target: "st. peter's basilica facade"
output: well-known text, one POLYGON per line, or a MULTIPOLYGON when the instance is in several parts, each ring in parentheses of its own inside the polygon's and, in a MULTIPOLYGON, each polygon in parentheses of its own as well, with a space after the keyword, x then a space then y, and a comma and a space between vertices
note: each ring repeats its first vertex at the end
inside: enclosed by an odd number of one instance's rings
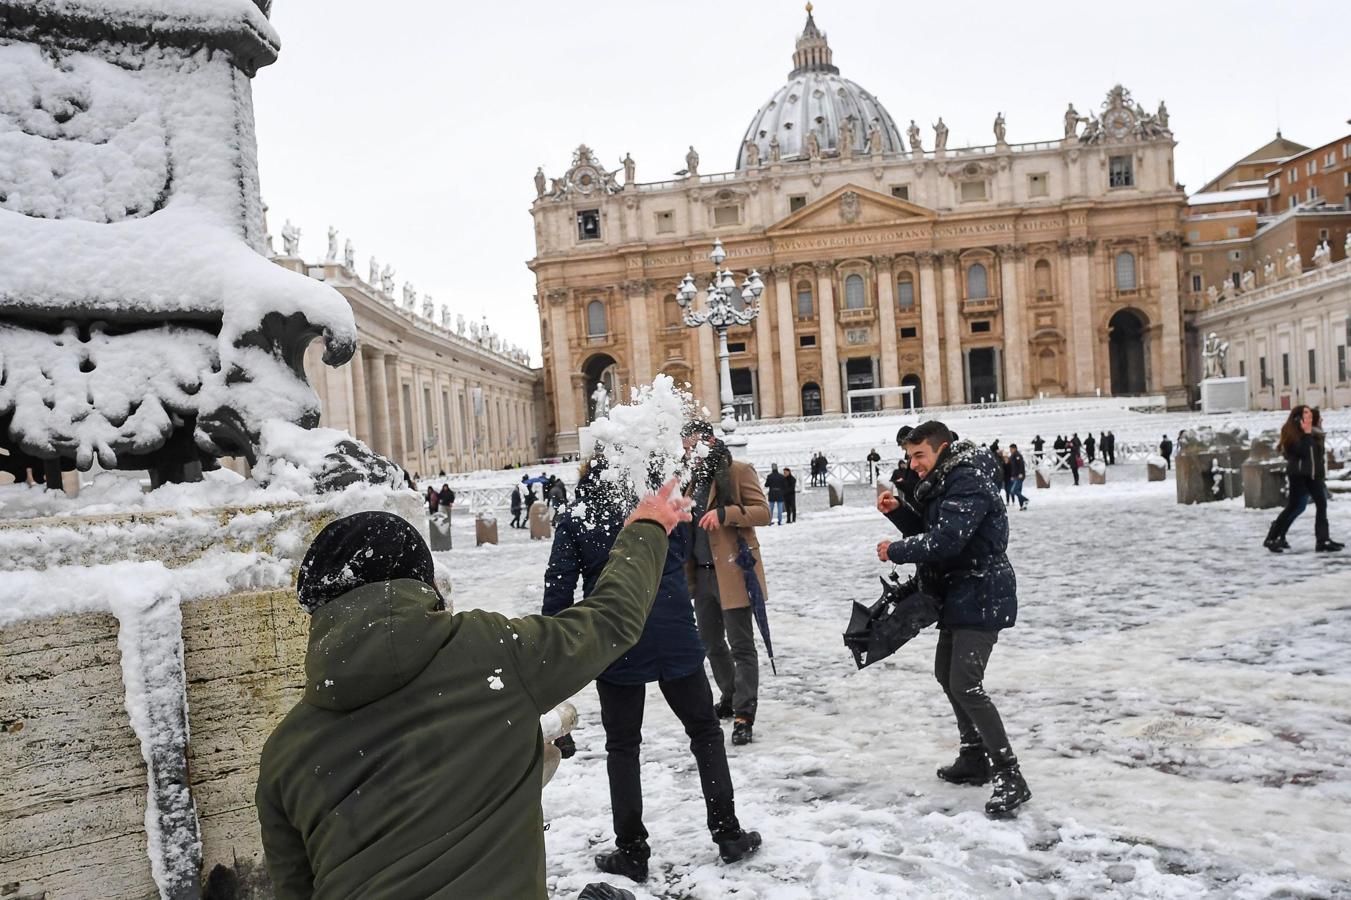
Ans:
MULTIPOLYGON (((574 452, 598 381, 614 393, 664 372, 691 385, 698 402, 716 411, 719 381, 712 329, 685 327, 674 293, 685 273, 708 277, 710 246, 719 238, 738 277, 757 269, 766 285, 756 322, 728 333, 738 414, 756 418, 828 414, 845 410, 849 391, 910 386, 917 406, 1039 396, 1165 394, 1171 406, 1185 404, 1179 284, 1179 224, 1186 200, 1173 175, 1173 139, 1165 106, 1149 114, 1120 85, 1088 116, 1067 108, 1061 138, 1035 143, 1006 143, 1003 116, 995 118, 993 145, 946 148, 947 128, 940 118, 924 135, 912 119, 903 131, 873 94, 838 74, 827 40, 809 13, 787 82, 757 111, 743 139, 736 172, 703 175, 691 147, 685 174, 672 182, 637 183, 632 159, 621 172, 606 172, 583 144, 561 178, 536 172, 535 259, 549 425, 559 452, 574 452)), ((854 410, 901 405, 900 393, 852 397, 854 410)))

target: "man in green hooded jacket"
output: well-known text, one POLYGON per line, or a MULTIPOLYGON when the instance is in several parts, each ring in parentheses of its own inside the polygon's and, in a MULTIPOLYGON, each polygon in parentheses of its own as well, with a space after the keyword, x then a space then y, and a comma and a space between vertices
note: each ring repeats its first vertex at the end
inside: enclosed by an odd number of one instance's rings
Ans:
POLYGON ((589 598, 552 618, 533 616, 515 619, 479 610, 450 614, 433 583, 432 558, 416 529, 395 515, 367 512, 337 520, 317 536, 300 569, 298 597, 312 614, 303 698, 276 728, 263 749, 256 800, 267 864, 278 898, 546 898, 541 796, 544 758, 539 716, 579 691, 638 640, 655 596, 673 526, 690 518, 674 481, 641 501, 616 540, 608 562, 589 598))

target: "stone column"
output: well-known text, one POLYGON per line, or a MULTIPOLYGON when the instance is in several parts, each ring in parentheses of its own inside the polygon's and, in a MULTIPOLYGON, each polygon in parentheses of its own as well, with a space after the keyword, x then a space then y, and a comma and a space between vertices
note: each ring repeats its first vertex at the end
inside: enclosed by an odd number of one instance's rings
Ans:
POLYGON ((1083 238, 1076 238, 1066 241, 1070 259, 1071 351, 1072 358, 1071 389, 1077 395, 1090 395, 1094 393, 1095 383, 1095 340, 1092 315, 1093 299, 1091 271, 1091 253, 1097 241, 1083 238))
POLYGON ((363 350, 359 347, 351 361, 351 370, 353 393, 353 404, 354 436, 374 449, 374 439, 372 435, 371 422, 370 394, 368 384, 363 350))
MULTIPOLYGON (((896 311, 894 295, 894 269, 892 256, 881 255, 872 257, 877 285, 880 356, 880 387, 893 388, 899 387, 900 381, 896 325, 895 321, 896 311)), ((883 399, 882 409, 893 409, 901 407, 900 395, 885 395, 883 399)))
POLYGON ((940 253, 943 287, 943 336, 945 347, 946 377, 946 399, 949 404, 959 404, 965 402, 965 387, 964 366, 961 342, 961 324, 957 261, 957 254, 951 250, 940 253))
POLYGON ((630 380, 632 387, 650 383, 653 376, 651 357, 651 336, 648 317, 648 298, 649 282, 642 280, 633 280, 625 283, 624 287, 628 305, 631 355, 631 365, 630 380))
POLYGON ((782 405, 782 416, 801 416, 801 395, 797 365, 797 337, 795 331, 796 312, 793 303, 791 277, 792 267, 788 265, 775 265, 772 270, 776 299, 782 405))
MULTIPOLYGON (((706 324, 698 327, 696 336, 698 357, 698 373, 694 381, 698 392, 697 401, 709 410, 711 422, 720 422, 721 412, 720 370, 717 358, 715 332, 711 326, 706 324)), ((703 285, 699 290, 703 293, 703 285)))
MULTIPOLYGON (((1181 242, 1177 232, 1163 232, 1158 237, 1158 257, 1160 309, 1162 332, 1162 384, 1168 400, 1167 406, 1186 405, 1188 392, 1184 383, 1183 346, 1181 334, 1181 315, 1178 285, 1178 254, 1181 242)), ((1323 383, 1331 383, 1330 379, 1323 379, 1323 383)))
POLYGON ((916 255, 919 270, 918 301, 920 307, 923 356, 923 401, 925 405, 938 405, 945 402, 941 370, 938 309, 939 305, 934 268, 934 254, 929 251, 918 251, 916 255))
POLYGON ((781 414, 778 398, 778 387, 774 369, 774 355, 773 318, 777 319, 777 303, 770 302, 763 293, 759 305, 759 313, 753 324, 756 346, 756 377, 760 418, 776 418, 781 414))
POLYGON ((371 377, 370 404, 373 422, 373 441, 376 452, 387 458, 394 459, 394 451, 391 432, 391 408, 384 354, 373 354, 369 358, 369 372, 371 377))
POLYGON ((820 330, 822 377, 822 413, 839 413, 842 409, 841 383, 838 356, 836 314, 833 293, 834 262, 819 261, 814 264, 817 274, 818 313, 820 330))
POLYGON ((1025 330, 1025 315, 1019 273, 1025 254, 1025 247, 1005 245, 998 248, 1000 260, 1004 334, 1004 379, 1002 399, 1014 400, 1026 398, 1029 394, 1026 370, 1028 347, 1025 330))
MULTIPOLYGON (((565 289, 554 289, 547 292, 547 299, 549 304, 550 340, 553 362, 553 390, 555 421, 560 452, 571 452, 574 442, 564 438, 574 438, 580 422, 578 411, 586 407, 577 407, 572 381, 574 365, 571 350, 571 338, 568 331, 569 292, 565 289)), ((467 402, 471 404, 469 413, 472 420, 472 397, 466 386, 467 402)))

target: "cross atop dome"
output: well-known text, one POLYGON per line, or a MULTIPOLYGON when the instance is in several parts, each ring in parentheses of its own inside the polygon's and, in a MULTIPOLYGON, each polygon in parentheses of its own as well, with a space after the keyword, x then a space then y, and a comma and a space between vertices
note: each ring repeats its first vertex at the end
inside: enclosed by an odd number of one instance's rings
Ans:
POLYGON ((807 19, 803 31, 797 39, 793 59, 795 68, 789 73, 789 78, 808 72, 823 72, 838 75, 839 69, 832 64, 832 54, 825 33, 819 30, 812 15, 813 7, 809 1, 806 5, 807 19))

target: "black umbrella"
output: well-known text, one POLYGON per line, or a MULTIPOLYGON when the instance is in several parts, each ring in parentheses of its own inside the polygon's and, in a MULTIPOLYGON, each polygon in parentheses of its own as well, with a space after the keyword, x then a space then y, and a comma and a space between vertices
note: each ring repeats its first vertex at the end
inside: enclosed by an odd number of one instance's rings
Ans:
POLYGON ((735 561, 742 568, 751 608, 757 623, 771 666, 772 672, 777 675, 767 614, 765 597, 755 568, 756 560, 745 539, 738 535, 738 551, 735 561))
POLYGON ((883 589, 881 597, 869 608, 856 601, 853 603, 851 617, 843 637, 844 642, 853 654, 859 669, 888 657, 924 629, 938 620, 941 605, 934 597, 921 591, 913 578, 902 583, 893 572, 890 579, 881 579, 883 589))

